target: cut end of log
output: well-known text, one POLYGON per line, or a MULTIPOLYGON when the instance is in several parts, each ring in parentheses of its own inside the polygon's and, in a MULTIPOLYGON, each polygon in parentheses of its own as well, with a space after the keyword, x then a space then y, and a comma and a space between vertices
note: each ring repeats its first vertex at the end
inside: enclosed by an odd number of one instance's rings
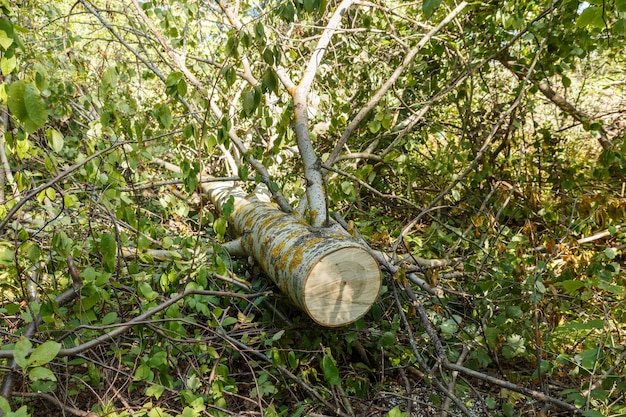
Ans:
POLYGON ((304 301, 305 309, 312 319, 319 324, 331 327, 342 326, 356 321, 366 313, 377 299, 381 285, 382 278, 378 263, 367 251, 359 247, 343 247, 324 256, 311 269, 304 285, 304 301))

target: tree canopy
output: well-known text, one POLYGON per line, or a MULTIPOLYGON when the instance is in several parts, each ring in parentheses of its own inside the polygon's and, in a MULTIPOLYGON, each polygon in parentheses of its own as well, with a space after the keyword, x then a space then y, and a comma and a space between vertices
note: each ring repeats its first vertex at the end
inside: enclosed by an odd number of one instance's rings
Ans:
POLYGON ((626 414, 624 249, 626 244, 626 0, 529 0, 492 2, 327 0, 218 1, 150 0, 0 1, 0 415, 155 416, 296 416, 547 415, 578 414, 592 417, 626 414), (241 228, 232 228, 233 199, 210 200, 207 191, 215 181, 229 181, 251 194, 265 189, 273 206, 305 223, 312 235, 335 227, 377 259, 383 279, 375 304, 355 322, 335 329, 318 325, 268 279, 262 253, 247 253, 235 239, 241 228))

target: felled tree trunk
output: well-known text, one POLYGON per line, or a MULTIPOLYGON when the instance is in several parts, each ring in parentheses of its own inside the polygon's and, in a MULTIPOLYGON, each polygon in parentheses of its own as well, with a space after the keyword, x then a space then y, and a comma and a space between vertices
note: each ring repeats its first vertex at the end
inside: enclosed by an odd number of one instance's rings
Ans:
POLYGON ((229 182, 206 183, 204 188, 212 201, 219 209, 232 196, 234 200, 234 210, 228 221, 240 237, 243 250, 257 261, 267 275, 292 301, 319 324, 332 327, 340 326, 353 322, 363 316, 376 300, 381 286, 381 272, 375 259, 347 233, 338 226, 332 227, 314 228, 305 223, 300 217, 284 213, 271 204, 260 200, 256 195, 249 196, 229 182))

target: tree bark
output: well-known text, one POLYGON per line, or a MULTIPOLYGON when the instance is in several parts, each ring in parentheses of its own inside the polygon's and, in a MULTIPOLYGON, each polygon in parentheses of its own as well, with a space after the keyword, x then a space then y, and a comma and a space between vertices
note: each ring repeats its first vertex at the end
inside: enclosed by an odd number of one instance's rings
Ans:
POLYGON ((241 244, 246 253, 254 257, 267 275, 289 298, 294 304, 304 311, 317 323, 324 326, 335 327, 352 323, 364 315, 376 301, 381 285, 381 273, 378 264, 368 251, 337 225, 319 228, 310 226, 300 217, 282 212, 272 204, 261 201, 257 195, 248 196, 231 182, 204 183, 203 188, 215 205, 220 208, 233 197, 234 209, 228 220, 237 234, 241 236, 241 244))

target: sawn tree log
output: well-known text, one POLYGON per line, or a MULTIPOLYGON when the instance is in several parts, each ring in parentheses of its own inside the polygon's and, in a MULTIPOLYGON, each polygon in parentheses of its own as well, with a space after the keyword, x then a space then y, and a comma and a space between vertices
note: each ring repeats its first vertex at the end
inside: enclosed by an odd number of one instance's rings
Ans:
POLYGON ((234 209, 228 220, 234 230, 241 238, 242 249, 256 260, 270 279, 286 294, 293 303, 304 311, 318 324, 333 327, 351 323, 363 316, 375 302, 381 286, 381 272, 375 259, 345 231, 338 226, 313 228, 296 215, 284 213, 275 206, 262 200, 256 195, 248 196, 231 182, 212 182, 204 185, 204 190, 219 209, 233 196, 234 209))

